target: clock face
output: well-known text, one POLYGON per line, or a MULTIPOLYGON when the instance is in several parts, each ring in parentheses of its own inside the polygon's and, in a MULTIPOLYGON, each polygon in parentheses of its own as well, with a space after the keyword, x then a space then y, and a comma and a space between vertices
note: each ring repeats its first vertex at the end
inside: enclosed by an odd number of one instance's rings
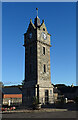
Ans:
POLYGON ((30 40, 32 37, 32 33, 30 33, 29 36, 30 40))
POLYGON ((47 35, 43 32, 42 31, 42 36, 45 41, 47 39, 47 35))

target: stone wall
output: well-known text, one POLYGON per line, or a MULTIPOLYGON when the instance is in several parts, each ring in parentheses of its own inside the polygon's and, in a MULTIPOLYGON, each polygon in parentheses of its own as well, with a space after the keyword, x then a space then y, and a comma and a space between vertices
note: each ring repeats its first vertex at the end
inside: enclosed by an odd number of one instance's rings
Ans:
POLYGON ((50 47, 41 43, 38 42, 37 45, 37 57, 38 71, 38 84, 39 84, 46 87, 49 86, 51 86, 51 79, 50 66, 50 47), (43 65, 45 64, 46 66, 46 72, 43 71, 44 67, 43 65), (43 47, 45 47, 45 55, 43 55, 43 47))

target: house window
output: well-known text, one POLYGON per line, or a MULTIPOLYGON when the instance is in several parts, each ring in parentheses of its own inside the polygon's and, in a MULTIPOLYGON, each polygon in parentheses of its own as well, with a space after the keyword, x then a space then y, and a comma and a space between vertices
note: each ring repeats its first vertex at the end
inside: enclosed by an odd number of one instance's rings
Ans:
POLYGON ((43 55, 45 55, 45 47, 43 47, 43 55))
POLYGON ((44 64, 43 68, 43 72, 46 73, 46 65, 44 64))

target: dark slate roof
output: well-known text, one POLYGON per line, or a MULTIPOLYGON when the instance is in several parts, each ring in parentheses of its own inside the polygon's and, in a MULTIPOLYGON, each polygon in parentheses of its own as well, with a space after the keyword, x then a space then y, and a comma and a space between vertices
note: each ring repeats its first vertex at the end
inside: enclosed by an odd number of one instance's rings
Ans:
POLYGON ((2 93, 5 94, 22 94, 22 91, 17 87, 5 87, 3 88, 2 89, 2 93))
POLYGON ((75 93, 77 91, 78 87, 78 86, 74 87, 66 87, 58 88, 63 94, 66 93, 75 93))
POLYGON ((53 92, 56 93, 60 94, 60 90, 56 89, 58 88, 53 88, 53 92))

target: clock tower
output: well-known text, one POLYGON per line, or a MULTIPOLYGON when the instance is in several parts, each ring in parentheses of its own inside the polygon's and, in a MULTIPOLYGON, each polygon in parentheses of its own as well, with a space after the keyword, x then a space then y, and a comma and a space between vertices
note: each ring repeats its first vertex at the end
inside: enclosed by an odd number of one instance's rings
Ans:
MULTIPOLYGON (((34 23, 33 25, 31 18, 30 21, 29 26, 26 33, 24 35, 24 39, 25 55, 25 78, 23 88, 23 104, 27 105, 31 105, 33 101, 33 97, 37 97, 39 102, 42 104, 53 103, 53 85, 51 84, 51 80, 50 63, 50 46, 51 48, 50 40, 50 36, 51 36, 48 32, 44 22, 44 20, 43 19, 41 24, 37 13, 37 16, 34 21, 34 23)), ((38 8, 37 11, 38 12, 38 8)))

